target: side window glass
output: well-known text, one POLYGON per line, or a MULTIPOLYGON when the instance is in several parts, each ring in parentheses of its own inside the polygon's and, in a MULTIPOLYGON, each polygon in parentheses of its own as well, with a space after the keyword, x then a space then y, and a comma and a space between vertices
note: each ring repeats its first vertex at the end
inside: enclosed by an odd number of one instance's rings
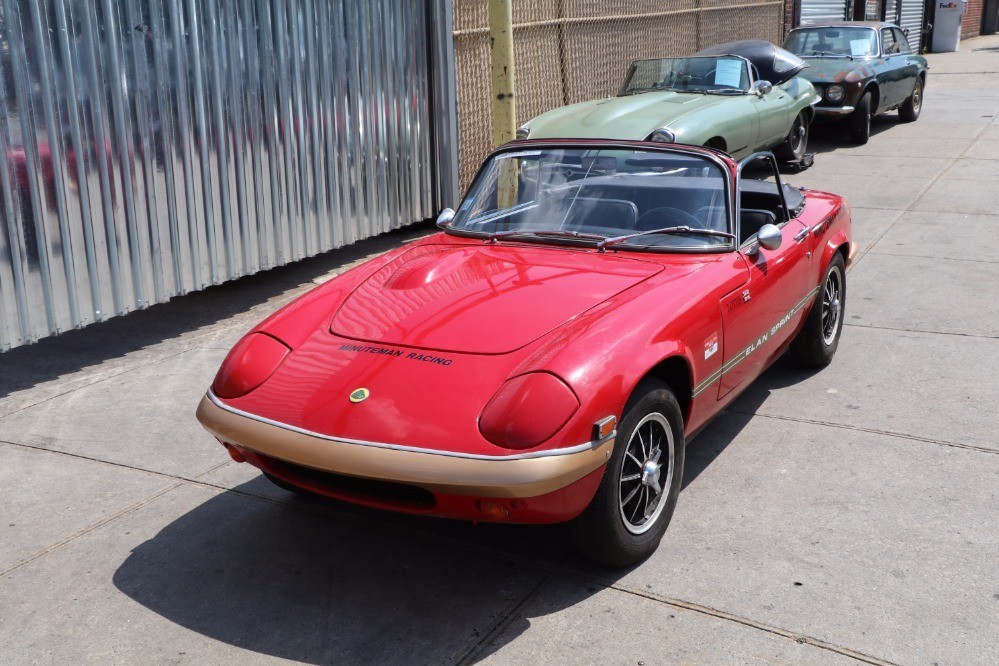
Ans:
POLYGON ((900 29, 892 29, 897 42, 897 52, 904 54, 908 54, 912 52, 906 37, 900 29))
POLYGON ((882 38, 883 55, 891 55, 898 52, 898 44, 896 43, 894 35, 891 29, 883 29, 881 34, 882 38))

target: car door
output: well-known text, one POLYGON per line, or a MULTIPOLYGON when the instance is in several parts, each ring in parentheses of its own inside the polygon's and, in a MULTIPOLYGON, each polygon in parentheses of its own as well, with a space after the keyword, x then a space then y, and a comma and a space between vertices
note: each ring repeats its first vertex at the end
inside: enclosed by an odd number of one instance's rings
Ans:
POLYGON ((912 93, 915 83, 920 71, 920 67, 918 62, 909 45, 907 38, 900 28, 891 28, 895 37, 899 53, 896 57, 898 61, 898 68, 901 72, 900 81, 900 101, 905 101, 912 93))
POLYGON ((756 145, 756 149, 765 149, 782 141, 790 131, 789 109, 793 99, 785 89, 780 86, 773 86, 771 92, 762 95, 755 92, 751 98, 751 102, 755 108, 759 119, 759 139, 756 145))
POLYGON ((908 94, 905 90, 905 72, 907 64, 907 57, 900 52, 901 46, 893 29, 884 27, 881 31, 881 36, 883 59, 883 71, 878 77, 881 82, 881 108, 890 108, 902 102, 908 94))
MULTIPOLYGON (((781 347, 786 338, 797 326, 813 293, 810 282, 811 248, 809 244, 809 229, 798 218, 787 220, 787 209, 781 194, 783 212, 777 226, 781 233, 781 244, 774 250, 762 248, 751 235, 742 242, 739 251, 749 271, 749 282, 723 298, 720 304, 723 321, 723 369, 718 398, 722 399, 730 392, 742 388, 758 376, 781 347)), ((746 167, 762 158, 754 154, 740 164, 740 184, 746 167)), ((776 161, 767 153, 763 159, 771 165, 772 173, 780 188, 776 161)), ((740 213, 746 209, 740 196, 740 213)))

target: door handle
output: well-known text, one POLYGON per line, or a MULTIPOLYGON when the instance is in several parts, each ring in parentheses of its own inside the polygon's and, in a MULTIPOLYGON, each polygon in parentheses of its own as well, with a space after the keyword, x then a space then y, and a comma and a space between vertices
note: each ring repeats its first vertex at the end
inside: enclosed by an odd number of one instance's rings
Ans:
POLYGON ((806 238, 811 230, 810 228, 805 228, 798 232, 793 238, 793 240, 800 243, 802 241, 806 238))

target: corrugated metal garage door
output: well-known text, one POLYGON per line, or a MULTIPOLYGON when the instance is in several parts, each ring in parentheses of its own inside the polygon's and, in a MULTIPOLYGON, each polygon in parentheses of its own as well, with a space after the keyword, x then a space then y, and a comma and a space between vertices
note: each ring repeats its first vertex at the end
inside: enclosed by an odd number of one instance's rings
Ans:
POLYGON ((845 20, 847 16, 849 4, 849 0, 802 0, 799 24, 801 25, 845 20))
POLYGON ((911 48, 915 51, 919 50, 921 39, 921 32, 923 28, 924 9, 925 7, 923 0, 899 0, 900 5, 898 11, 897 22, 903 30, 909 29, 908 38, 911 48))

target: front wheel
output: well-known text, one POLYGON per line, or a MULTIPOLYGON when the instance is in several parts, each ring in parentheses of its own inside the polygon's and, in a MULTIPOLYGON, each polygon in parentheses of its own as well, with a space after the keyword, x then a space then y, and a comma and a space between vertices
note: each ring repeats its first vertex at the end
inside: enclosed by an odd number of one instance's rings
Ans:
POLYGON ((870 135, 872 107, 871 106, 871 94, 868 92, 862 96, 849 120, 850 139, 854 144, 861 145, 865 144, 869 141, 870 135))
POLYGON ((570 526, 575 545, 590 559, 609 566, 624 567, 637 563, 654 552, 662 538, 674 512, 682 480, 685 451, 682 417, 678 402, 669 387, 662 382, 647 380, 639 385, 629 402, 619 428, 613 454, 605 470, 603 478, 590 505, 570 526))
POLYGON ((780 159, 787 162, 796 162, 801 160, 805 155, 807 148, 809 133, 809 125, 806 113, 803 111, 797 116, 785 141, 775 148, 775 155, 780 159))
POLYGON ((845 264, 842 255, 837 253, 827 269, 816 300, 802 329, 791 343, 792 356, 801 364, 810 367, 825 367, 830 363, 837 349, 841 334, 846 296, 845 264))
POLYGON ((899 109, 899 117, 902 122, 914 122, 920 116, 923 93, 923 79, 917 78, 911 95, 902 105, 899 109))

